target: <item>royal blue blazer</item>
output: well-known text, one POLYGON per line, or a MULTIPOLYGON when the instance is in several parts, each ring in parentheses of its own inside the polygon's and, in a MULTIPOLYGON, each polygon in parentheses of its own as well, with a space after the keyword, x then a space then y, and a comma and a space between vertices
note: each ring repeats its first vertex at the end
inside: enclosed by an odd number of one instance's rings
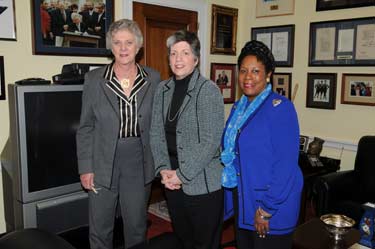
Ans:
MULTIPOLYGON (((275 93, 271 93, 261 105, 248 119, 237 134, 235 150, 236 156, 235 163, 237 171, 239 211, 238 216, 238 223, 240 228, 255 231, 254 220, 256 210, 260 207, 273 216, 269 221, 270 229, 270 234, 288 234, 294 230, 299 216, 300 202, 303 185, 303 176, 298 164, 299 148, 299 128, 297 115, 293 104, 286 98, 275 93)), ((233 215, 232 189, 225 189, 225 217, 227 218, 233 215)), ((237 106, 235 102, 228 120, 232 117, 233 111, 237 106)))

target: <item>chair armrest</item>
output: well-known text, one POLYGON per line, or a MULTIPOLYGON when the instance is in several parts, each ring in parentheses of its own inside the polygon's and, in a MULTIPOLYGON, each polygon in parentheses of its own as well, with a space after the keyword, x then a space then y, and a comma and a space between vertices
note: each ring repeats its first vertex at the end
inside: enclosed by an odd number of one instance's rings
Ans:
POLYGON ((317 177, 316 181, 314 183, 313 190, 316 197, 316 212, 319 216, 328 212, 330 208, 330 202, 334 202, 335 200, 346 199, 355 199, 355 194, 359 192, 355 191, 358 187, 358 178, 356 173, 353 169, 348 171, 344 171, 331 173, 317 177))

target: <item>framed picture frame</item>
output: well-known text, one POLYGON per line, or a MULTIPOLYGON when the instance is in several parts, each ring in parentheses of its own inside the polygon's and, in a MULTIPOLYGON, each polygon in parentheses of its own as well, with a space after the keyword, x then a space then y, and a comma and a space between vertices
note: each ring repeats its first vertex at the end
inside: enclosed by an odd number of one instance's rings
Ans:
POLYGON ((337 73, 308 73, 307 82, 307 88, 306 107, 324 109, 335 109, 336 95, 336 87, 337 73))
POLYGON ((216 5, 213 3, 212 8, 211 46, 211 54, 236 55, 236 45, 237 31, 238 13, 238 9, 216 5))
POLYGON ((375 106, 375 74, 342 74, 342 78, 341 104, 345 104, 360 105, 375 106))
POLYGON ((295 5, 294 0, 256 0, 256 18, 263 17, 276 16, 285 15, 289 15, 294 14, 294 7, 295 5))
POLYGON ((210 72, 211 77, 210 77, 213 82, 215 82, 220 89, 222 94, 223 94, 224 102, 226 104, 230 103, 234 103, 235 99, 236 91, 236 64, 215 63, 211 63, 211 74, 210 72))
POLYGON ((307 150, 309 139, 309 137, 304 135, 300 135, 299 146, 299 151, 302 152, 306 152, 307 150))
POLYGON ((48 2, 43 8, 39 0, 31 0, 32 4, 32 14, 33 44, 33 54, 38 55, 58 55, 81 56, 108 56, 112 53, 106 47, 105 34, 113 20, 114 0, 102 0, 95 3, 94 13, 90 17, 87 11, 80 11, 84 4, 80 2, 69 7, 65 7, 65 12, 58 9, 46 10, 50 7, 48 2), (81 13, 82 21, 78 27, 73 21, 76 17, 72 18, 72 12, 81 13), (44 22, 46 13, 50 13, 50 19, 51 23, 49 32, 44 22))
POLYGON ((370 6, 374 6, 375 4, 375 0, 317 0, 316 3, 316 11, 322 11, 340 9, 353 8, 370 6))
POLYGON ((6 99, 5 84, 4 67, 4 57, 2 56, 0 56, 0 100, 4 100, 6 99))
POLYGON ((367 35, 375 32, 375 20, 374 16, 369 18, 348 19, 342 20, 318 22, 310 23, 309 57, 309 66, 371 66, 375 65, 375 44, 372 37, 367 35))
POLYGON ((276 67, 293 67, 294 51, 294 37, 295 25, 284 25, 282 26, 260 27, 255 27, 251 29, 251 39, 260 41, 269 47, 273 54, 275 59, 276 67))
POLYGON ((15 8, 15 4, 14 0, 1 0, 0 3, 0 40, 3 40, 16 41, 16 29, 15 8))
POLYGON ((292 78, 292 74, 290 73, 273 73, 272 78, 272 85, 273 91, 281 95, 287 97, 285 98, 291 99, 292 78))

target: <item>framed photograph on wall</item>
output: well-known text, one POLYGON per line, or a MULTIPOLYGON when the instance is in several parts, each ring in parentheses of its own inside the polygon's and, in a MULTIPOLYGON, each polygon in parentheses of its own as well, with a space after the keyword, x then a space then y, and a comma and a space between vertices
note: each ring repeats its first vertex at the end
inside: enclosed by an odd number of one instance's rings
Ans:
POLYGON ((335 109, 336 95, 336 87, 337 73, 308 73, 307 86, 306 107, 314 108, 327 109, 335 109))
POLYGON ((256 17, 267 17, 271 16, 288 15, 294 14, 294 0, 256 0, 256 17))
POLYGON ((316 3, 316 11, 322 11, 339 9, 352 8, 362 7, 371 6, 375 6, 375 0, 317 0, 316 3))
POLYGON ((371 66, 375 65, 375 44, 373 36, 368 34, 375 34, 375 17, 370 18, 348 19, 344 20, 328 21, 310 23, 309 57, 309 66, 371 66))
POLYGON ((16 28, 15 9, 15 5, 14 0, 1 0, 0 3, 0 40, 11 40, 16 41, 16 28))
POLYGON ((236 45, 237 29, 238 9, 221 6, 212 4, 212 9, 211 46, 211 54, 217 54, 236 55, 236 45))
POLYGON ((274 56, 276 65, 278 67, 293 67, 294 49, 294 35, 295 25, 284 25, 282 26, 261 27, 251 28, 251 39, 261 41, 270 48, 274 56))
POLYGON ((236 91, 236 64, 213 63, 211 63, 211 64, 211 80, 217 84, 217 85, 220 89, 223 95, 224 101, 225 104, 230 103, 234 103, 235 99, 236 91))
POLYGON ((0 56, 0 100, 5 100, 6 96, 5 88, 5 84, 4 67, 4 57, 2 56, 0 56))
POLYGON ((105 34, 113 20, 114 0, 102 0, 96 1, 93 7, 94 13, 90 16, 87 10, 80 12, 84 4, 80 0, 78 4, 72 4, 69 6, 65 6, 64 3, 59 3, 57 8, 48 12, 50 2, 46 2, 42 5, 40 0, 32 0, 32 8, 33 48, 33 54, 40 55, 58 55, 81 56, 108 56, 111 52, 106 47, 105 34), (48 26, 48 14, 50 17, 50 26, 48 26))
POLYGON ((285 98, 291 99, 291 91, 292 85, 291 87, 292 78, 292 74, 290 73, 274 73, 272 76, 272 83, 273 91, 281 95, 287 97, 285 98))
POLYGON ((375 106, 375 74, 342 74, 342 78, 341 104, 345 104, 362 105, 375 106))

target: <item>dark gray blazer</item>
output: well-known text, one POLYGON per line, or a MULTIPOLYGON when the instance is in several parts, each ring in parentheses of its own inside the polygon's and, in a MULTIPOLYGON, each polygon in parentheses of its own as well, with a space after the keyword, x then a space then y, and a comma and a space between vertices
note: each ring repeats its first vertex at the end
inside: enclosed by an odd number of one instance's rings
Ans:
MULTIPOLYGON (((119 131, 120 120, 119 107, 117 96, 106 85, 107 81, 104 77, 105 67, 88 72, 85 76, 85 80, 82 99, 82 107, 80 123, 76 136, 79 174, 90 173, 95 173, 95 182, 103 186, 110 187, 114 160, 119 131)), ((148 74, 146 79, 148 83, 137 93, 138 99, 138 122, 141 133, 141 139, 143 146, 143 159, 144 179, 145 185, 154 179, 154 171, 153 160, 149 144, 149 133, 151 118, 152 102, 156 88, 160 81, 160 73, 148 67, 143 67, 148 74)))
MULTIPOLYGON (((222 166, 220 160, 220 146, 224 123, 224 107, 223 98, 218 87, 211 81, 200 75, 199 71, 196 68, 190 80, 187 92, 181 107, 181 111, 178 117, 176 132, 176 138, 179 167, 176 172, 178 177, 182 182, 182 188, 185 193, 189 195, 193 195, 206 194, 217 190, 221 188, 221 178, 222 166)), ((155 165, 156 175, 163 169, 171 169, 166 140, 164 126, 170 103, 173 95, 175 83, 172 77, 159 85, 154 98, 150 136, 151 149, 153 154, 155 165)))

